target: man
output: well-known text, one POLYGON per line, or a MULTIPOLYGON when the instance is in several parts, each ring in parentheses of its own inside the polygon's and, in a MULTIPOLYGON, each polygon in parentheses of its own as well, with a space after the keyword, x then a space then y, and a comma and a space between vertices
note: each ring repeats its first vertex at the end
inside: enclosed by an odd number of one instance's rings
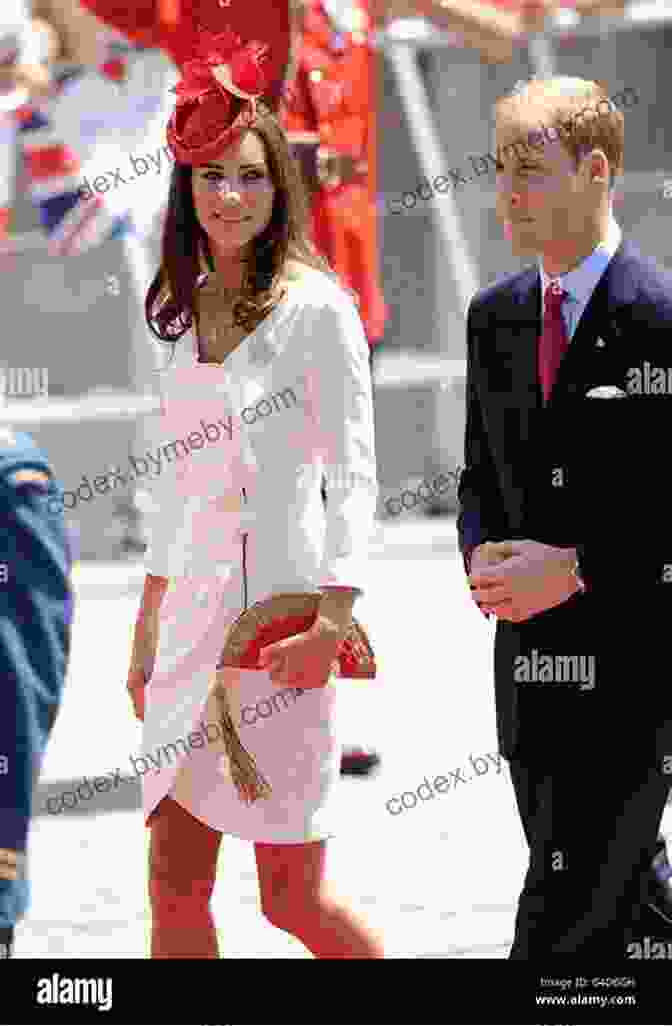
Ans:
POLYGON ((612 187, 623 160, 624 118, 599 85, 578 79, 559 78, 531 83, 496 104, 497 208, 517 254, 538 256, 540 263, 480 291, 471 301, 467 319, 467 415, 464 471, 458 488, 460 545, 476 604, 496 617, 495 684, 499 748, 509 764, 520 814, 531 860, 519 902, 511 959, 522 960, 566 953, 626 958, 626 946, 647 936, 672 937, 672 906, 653 870, 657 832, 672 777, 672 702, 659 646, 672 612, 672 556, 656 461, 660 444, 669 433, 670 394, 650 388, 651 368, 667 367, 672 316, 672 276, 625 241, 612 213, 612 187), (633 494, 624 491, 622 462, 630 451, 637 460, 633 494), (599 402, 608 397, 623 397, 623 403, 599 402))
POLYGON ((29 884, 26 871, 26 852, 34 785, 38 777, 45 748, 58 712, 69 658, 73 602, 70 583, 71 557, 63 518, 48 508, 59 494, 45 456, 28 435, 14 433, 0 425, 0 646, 0 903, 0 958, 11 957, 15 924, 25 915, 29 902, 29 884))

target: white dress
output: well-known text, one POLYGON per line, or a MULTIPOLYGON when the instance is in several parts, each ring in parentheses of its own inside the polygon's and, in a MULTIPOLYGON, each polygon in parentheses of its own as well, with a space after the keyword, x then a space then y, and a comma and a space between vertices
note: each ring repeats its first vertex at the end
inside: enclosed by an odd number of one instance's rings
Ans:
POLYGON ((242 742, 273 789, 270 797, 246 806, 233 785, 212 708, 205 703, 227 624, 248 606, 274 593, 338 585, 364 590, 368 548, 378 496, 368 344, 356 306, 348 294, 321 271, 306 268, 290 282, 285 298, 221 365, 199 364, 195 335, 191 330, 179 340, 172 360, 159 374, 163 411, 149 452, 135 461, 153 503, 148 525, 151 540, 145 559, 147 573, 172 579, 161 607, 157 657, 146 694, 141 773, 145 819, 167 793, 208 826, 239 838, 268 843, 302 843, 332 836, 336 832, 341 749, 337 729, 338 683, 333 677, 325 687, 300 691, 273 684, 267 671, 230 670, 235 725, 242 742), (323 473, 327 479, 328 505, 325 511, 320 493, 323 473))

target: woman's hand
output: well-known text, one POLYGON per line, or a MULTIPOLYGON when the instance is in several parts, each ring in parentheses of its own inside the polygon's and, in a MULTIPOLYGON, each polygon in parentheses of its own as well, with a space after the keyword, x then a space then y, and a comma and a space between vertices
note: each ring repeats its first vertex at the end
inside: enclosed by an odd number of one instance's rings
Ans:
POLYGON ((307 689, 322 687, 327 684, 337 658, 340 647, 347 632, 347 627, 343 628, 323 616, 318 615, 312 627, 307 631, 264 647, 261 651, 258 664, 270 673, 271 681, 275 684, 283 686, 292 685, 307 689))
POLYGON ((161 604, 169 586, 169 578, 147 574, 140 607, 136 620, 127 686, 133 704, 136 717, 143 722, 145 713, 145 688, 153 672, 159 636, 159 616, 161 604), (146 673, 142 667, 147 667, 146 673))
POLYGON ((145 708, 145 690, 147 682, 144 672, 140 669, 131 669, 128 674, 127 687, 134 708, 134 712, 137 719, 144 722, 145 708))

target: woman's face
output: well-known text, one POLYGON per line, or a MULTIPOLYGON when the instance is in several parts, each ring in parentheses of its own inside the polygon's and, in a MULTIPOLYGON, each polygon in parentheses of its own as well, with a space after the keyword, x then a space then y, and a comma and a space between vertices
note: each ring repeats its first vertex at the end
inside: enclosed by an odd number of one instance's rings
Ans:
POLYGON ((233 253, 243 249, 268 226, 272 213, 275 191, 261 138, 253 131, 247 131, 238 142, 223 150, 219 158, 192 169, 192 191, 197 219, 216 250, 222 253, 233 253))

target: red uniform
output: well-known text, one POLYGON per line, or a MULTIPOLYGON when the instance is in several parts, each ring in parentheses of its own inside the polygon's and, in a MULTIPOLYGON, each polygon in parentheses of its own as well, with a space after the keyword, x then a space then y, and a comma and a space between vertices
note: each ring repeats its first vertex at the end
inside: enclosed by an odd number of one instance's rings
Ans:
POLYGON ((372 45, 373 27, 369 9, 370 0, 350 0, 350 7, 345 16, 349 31, 340 33, 328 17, 321 0, 308 0, 296 77, 282 113, 284 127, 289 134, 317 132, 324 151, 352 157, 354 163, 362 162, 362 170, 339 184, 337 178, 324 182, 314 195, 312 201, 313 241, 348 287, 358 295, 362 320, 371 346, 383 337, 387 311, 380 284, 377 223, 377 96, 376 55, 372 45))

